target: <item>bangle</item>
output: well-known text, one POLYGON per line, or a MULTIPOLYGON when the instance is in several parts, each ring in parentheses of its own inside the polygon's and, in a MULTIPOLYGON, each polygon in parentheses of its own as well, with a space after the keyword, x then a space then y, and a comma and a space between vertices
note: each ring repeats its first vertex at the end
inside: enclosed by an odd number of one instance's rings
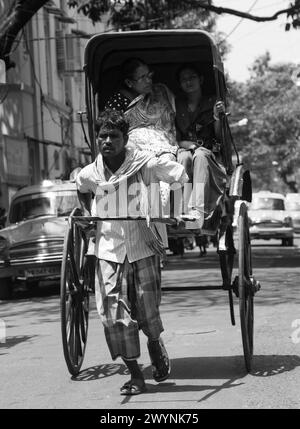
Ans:
POLYGON ((219 119, 219 117, 218 117, 214 114, 213 113, 213 117, 215 121, 218 121, 219 119))

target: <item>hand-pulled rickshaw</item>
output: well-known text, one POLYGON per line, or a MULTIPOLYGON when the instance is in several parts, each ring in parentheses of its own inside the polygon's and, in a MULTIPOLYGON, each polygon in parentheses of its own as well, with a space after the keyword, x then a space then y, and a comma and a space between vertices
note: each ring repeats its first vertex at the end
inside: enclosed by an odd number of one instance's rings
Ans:
MULTIPOLYGON (((213 94, 226 104, 226 88, 223 67, 216 45, 208 33, 197 30, 151 30, 145 31, 110 33, 96 35, 88 41, 85 51, 85 72, 86 110, 89 140, 83 128, 86 141, 90 147, 93 161, 97 154, 95 129, 97 115, 104 105, 105 101, 115 89, 120 77, 120 64, 129 57, 141 57, 168 87, 176 93, 175 69, 183 62, 196 63, 205 76, 207 94, 213 94)), ((231 323, 235 325, 233 293, 238 299, 243 348, 246 371, 251 372, 253 349, 253 299, 260 286, 252 274, 251 250, 246 201, 251 202, 251 181, 249 171, 244 169, 233 141, 226 114, 222 114, 220 118, 221 124, 221 151, 222 161, 227 173, 227 205, 233 207, 236 200, 242 200, 237 217, 237 232, 238 250, 235 249, 233 234, 233 212, 229 211, 227 215, 217 218, 218 243, 217 250, 219 258, 223 285, 212 287, 199 286, 199 289, 219 289, 228 292, 231 323), (238 252, 238 275, 232 280, 234 259, 238 252), (235 152, 236 165, 233 165, 233 152, 235 152)), ((61 271, 61 327, 64 356, 69 372, 73 375, 78 374, 82 365, 87 341, 89 310, 89 297, 94 289, 94 258, 88 251, 91 233, 100 217, 84 216, 81 208, 76 207, 68 218, 68 226, 65 238, 61 271)), ((158 220, 174 226, 175 221, 170 217, 158 220)))

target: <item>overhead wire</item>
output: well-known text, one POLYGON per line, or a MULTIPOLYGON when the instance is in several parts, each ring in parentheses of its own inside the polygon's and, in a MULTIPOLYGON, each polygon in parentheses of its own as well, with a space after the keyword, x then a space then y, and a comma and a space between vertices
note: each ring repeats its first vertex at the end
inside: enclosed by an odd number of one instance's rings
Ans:
MULTIPOLYGON (((230 37, 237 28, 238 28, 245 18, 241 18, 238 22, 232 29, 228 34, 226 34, 224 38, 220 43, 223 42, 229 38, 227 37, 230 37)), ((248 10, 245 12, 248 13, 252 10, 259 0, 255 0, 248 10)))

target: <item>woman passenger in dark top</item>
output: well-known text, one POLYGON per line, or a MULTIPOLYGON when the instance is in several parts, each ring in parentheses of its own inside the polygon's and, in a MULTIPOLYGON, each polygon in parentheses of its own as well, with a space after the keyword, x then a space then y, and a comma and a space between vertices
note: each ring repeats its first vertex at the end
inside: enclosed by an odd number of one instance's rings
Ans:
POLYGON ((225 107, 223 102, 216 100, 216 97, 208 97, 203 94, 203 88, 204 78, 193 64, 183 64, 179 69, 177 73, 177 79, 183 94, 176 98, 176 119, 177 137, 179 148, 177 155, 177 159, 185 168, 190 180, 193 184, 192 194, 189 203, 189 214, 192 214, 198 221, 198 227, 201 228, 205 219, 209 219, 212 215, 215 208, 223 201, 225 193, 226 177, 226 172, 224 167, 219 160, 219 153, 217 152, 220 129, 219 112, 225 112, 225 107))

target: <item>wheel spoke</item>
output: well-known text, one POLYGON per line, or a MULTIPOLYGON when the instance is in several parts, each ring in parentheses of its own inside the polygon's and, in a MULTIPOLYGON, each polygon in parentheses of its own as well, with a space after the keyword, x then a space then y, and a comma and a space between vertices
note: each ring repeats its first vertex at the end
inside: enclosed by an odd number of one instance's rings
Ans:
POLYGON ((62 264, 61 277, 61 325, 64 356, 69 372, 73 375, 77 375, 81 367, 83 360, 87 339, 89 308, 89 283, 91 280, 89 271, 86 271, 86 256, 87 242, 82 231, 80 226, 72 219, 72 216, 82 216, 80 209, 75 209, 71 214, 66 233, 64 243, 62 264))
POLYGON ((72 297, 70 293, 67 293, 66 295, 66 299, 65 303, 66 309, 65 318, 67 322, 68 323, 72 308, 72 297))
POLYGON ((76 352, 76 364, 78 364, 78 357, 82 357, 82 347, 81 343, 80 326, 81 311, 80 309, 81 305, 79 304, 78 304, 76 312, 75 330, 76 352))
POLYGON ((71 360, 73 361, 74 351, 74 306, 72 305, 69 331, 68 342, 68 346, 70 353, 71 360))
POLYGON ((251 246, 247 216, 247 208, 243 203, 240 208, 239 219, 239 288, 240 321, 241 325, 242 337, 245 362, 247 371, 250 372, 252 363, 253 347, 253 296, 251 286, 252 267, 251 254, 251 246))
POLYGON ((73 254, 70 254, 69 257, 70 267, 70 271, 72 278, 73 282, 77 288, 79 285, 79 276, 77 270, 75 259, 73 254))
POLYGON ((83 302, 81 305, 81 316, 80 321, 81 321, 80 325, 81 331, 81 335, 83 343, 86 343, 86 339, 87 321, 87 315, 84 309, 83 302))

